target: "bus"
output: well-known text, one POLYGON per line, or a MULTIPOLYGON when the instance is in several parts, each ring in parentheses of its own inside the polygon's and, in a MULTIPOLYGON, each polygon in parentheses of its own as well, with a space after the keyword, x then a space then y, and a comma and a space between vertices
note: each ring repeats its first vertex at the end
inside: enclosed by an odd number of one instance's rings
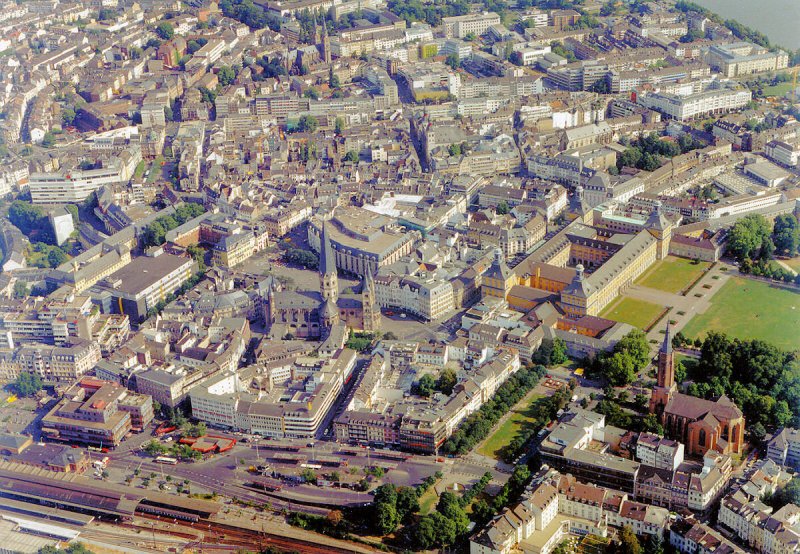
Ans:
POLYGON ((176 458, 163 456, 160 456, 156 458, 155 457, 154 462, 159 463, 172 465, 176 465, 178 461, 176 458))
POLYGON ((322 469, 322 466, 318 464, 310 463, 304 463, 300 465, 303 468, 315 470, 318 470, 322 469))

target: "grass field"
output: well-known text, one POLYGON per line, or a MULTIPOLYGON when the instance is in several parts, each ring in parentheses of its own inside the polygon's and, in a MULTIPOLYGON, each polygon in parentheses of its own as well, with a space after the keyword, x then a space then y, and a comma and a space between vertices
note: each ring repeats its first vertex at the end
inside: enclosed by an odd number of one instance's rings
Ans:
POLYGON ((787 93, 791 91, 792 87, 792 82, 786 82, 784 83, 780 83, 777 85, 765 87, 763 88, 763 92, 764 96, 783 96, 787 93))
POLYGON ((531 405, 543 395, 534 393, 528 395, 524 398, 512 408, 510 416, 499 426, 494 431, 478 450, 480 454, 498 459, 503 448, 511 442, 523 426, 535 420, 527 413, 531 405))
POLYGON ((670 256, 656 264, 636 282, 643 286, 672 293, 680 293, 696 280, 709 266, 709 262, 700 262, 696 264, 690 260, 670 256))
POLYGON ((789 259, 781 260, 783 263, 790 267, 797 272, 800 272, 800 257, 796 257, 789 259))
POLYGON ((610 304, 600 315, 611 320, 627 323, 635 327, 643 329, 649 325, 657 318, 664 308, 661 306, 637 299, 626 297, 621 297, 610 304))
POLYGON ((420 510, 420 515, 426 515, 431 512, 438 502, 438 496, 434 488, 435 487, 431 487, 419 498, 420 510))
POLYGON ((798 329, 800 329, 800 293, 774 286, 769 283, 740 278, 731 278, 713 297, 711 306, 707 311, 694 317, 683 330, 684 334, 692 338, 705 335, 708 330, 722 331, 733 337, 741 339, 762 339, 784 349, 794 350, 798 348, 798 329))

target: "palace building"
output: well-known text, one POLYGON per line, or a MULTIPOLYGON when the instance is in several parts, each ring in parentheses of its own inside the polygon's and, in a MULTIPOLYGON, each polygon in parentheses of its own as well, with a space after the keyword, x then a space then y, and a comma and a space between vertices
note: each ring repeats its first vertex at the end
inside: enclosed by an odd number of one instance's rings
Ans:
POLYGON ((652 393, 650 404, 650 412, 656 414, 664 428, 667 436, 684 443, 688 454, 702 457, 708 450, 716 450, 723 454, 741 453, 744 441, 745 420, 740 409, 725 394, 716 400, 710 400, 679 393, 675 382, 674 359, 669 324, 667 324, 666 334, 658 355, 658 365, 657 384, 652 393))

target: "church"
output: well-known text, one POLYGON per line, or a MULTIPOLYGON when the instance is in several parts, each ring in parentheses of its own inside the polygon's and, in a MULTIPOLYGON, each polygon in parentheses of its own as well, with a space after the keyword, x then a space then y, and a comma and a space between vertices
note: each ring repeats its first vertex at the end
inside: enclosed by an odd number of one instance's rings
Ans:
POLYGON ((658 364, 657 385, 653 391, 650 402, 650 412, 656 414, 664 428, 666 436, 684 443, 688 454, 701 457, 710 449, 725 454, 741 453, 744 441, 745 420, 740 409, 725 394, 716 400, 709 400, 688 395, 678 392, 675 381, 674 360, 669 324, 667 324, 666 334, 658 355, 658 364))
POLYGON ((342 323, 349 328, 371 332, 376 331, 380 326, 380 308, 376 301, 374 280, 371 272, 366 272, 360 294, 340 294, 334 254, 326 228, 324 223, 322 229, 319 267, 320 291, 293 291, 279 290, 277 283, 273 281, 268 293, 267 302, 265 306, 265 320, 271 337, 282 338, 288 335, 298 339, 324 340, 335 325, 342 323))

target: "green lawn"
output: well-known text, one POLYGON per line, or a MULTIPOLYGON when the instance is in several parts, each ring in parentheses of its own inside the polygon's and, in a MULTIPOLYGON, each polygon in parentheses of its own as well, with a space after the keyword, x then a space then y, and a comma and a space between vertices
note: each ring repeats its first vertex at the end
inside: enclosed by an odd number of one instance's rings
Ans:
POLYGON ((620 297, 609 305, 605 309, 600 315, 605 318, 620 322, 627 323, 635 327, 643 329, 647 328, 661 313, 664 309, 664 307, 641 300, 628 297, 620 297))
POLYGON ((764 96, 783 96, 787 93, 791 91, 792 87, 792 83, 790 81, 785 83, 779 83, 778 85, 765 87, 763 89, 764 96))
POLYGON ((707 311, 694 317, 683 330, 684 334, 692 338, 703 336, 708 330, 722 331, 733 337, 741 339, 762 339, 784 349, 794 350, 798 349, 798 329, 800 329, 800 294, 764 282, 736 277, 729 279, 713 297, 712 304, 707 311))
POLYGON ((434 487, 432 485, 419 499, 420 511, 420 515, 426 515, 431 512, 438 502, 438 496, 436 492, 434 487))
POLYGON ((162 156, 158 156, 153 162, 150 168, 150 172, 147 178, 146 183, 151 184, 155 182, 162 174, 162 164, 165 160, 162 156))
POLYGON ((797 272, 800 272, 800 257, 796 257, 794 258, 781 260, 783 263, 790 267, 797 272))
POLYGON ((531 423, 535 420, 528 414, 530 406, 537 400, 543 396, 534 393, 528 395, 524 398, 512 408, 510 416, 499 426, 494 431, 478 450, 480 454, 499 459, 500 453, 514 438, 524 425, 531 423))
POLYGON ((142 159, 137 165, 134 172, 133 179, 137 180, 141 178, 144 173, 146 166, 146 162, 142 159))
POLYGON ((710 266, 708 262, 693 263, 691 260, 670 256, 658 262, 636 282, 643 286, 672 293, 680 293, 696 280, 710 266))

